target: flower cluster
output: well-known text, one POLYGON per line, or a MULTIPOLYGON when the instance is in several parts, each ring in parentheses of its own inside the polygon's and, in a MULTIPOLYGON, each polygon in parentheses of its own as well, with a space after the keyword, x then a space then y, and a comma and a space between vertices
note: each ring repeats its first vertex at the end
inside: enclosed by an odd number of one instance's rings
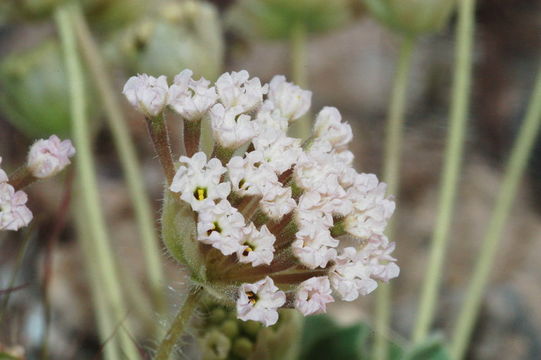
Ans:
MULTIPOLYGON (((33 217, 32 213, 26 205, 28 198, 27 194, 21 189, 36 180, 50 177, 55 175, 64 169, 70 162, 69 158, 75 154, 75 150, 69 140, 61 141, 57 136, 53 135, 48 139, 42 139, 35 142, 31 147, 28 155, 27 164, 15 172, 10 179, 4 170, 0 167, 0 230, 9 230, 16 231, 28 225, 33 217)), ((2 162, 2 158, 0 156, 0 166, 2 162)))
MULTIPOLYGON (((262 84, 258 78, 250 78, 246 71, 225 73, 213 84, 204 79, 193 80, 191 71, 185 70, 175 77, 174 84, 168 88, 163 77, 156 79, 146 75, 130 78, 123 90, 128 100, 148 117, 161 115, 167 106, 182 117, 185 123, 210 121, 214 143, 214 152, 210 156, 197 149, 192 155, 180 157, 169 190, 191 207, 196 223, 196 238, 207 262, 207 279, 212 283, 236 286, 235 299, 238 319, 259 321, 266 326, 276 323, 278 316, 277 309, 294 307, 305 315, 325 312, 327 304, 334 301, 334 295, 348 302, 370 293, 378 286, 378 281, 387 281, 399 275, 399 269, 391 255, 395 245, 384 236, 384 230, 395 208, 395 202, 386 195, 386 187, 375 175, 357 172, 353 167, 354 156, 347 148, 353 137, 350 125, 342 121, 339 111, 333 107, 324 107, 316 116, 312 137, 304 141, 288 136, 288 126, 307 114, 311 104, 311 93, 289 82, 282 76, 276 76, 267 84, 262 84)), ((185 144, 195 140, 184 138, 185 144)))

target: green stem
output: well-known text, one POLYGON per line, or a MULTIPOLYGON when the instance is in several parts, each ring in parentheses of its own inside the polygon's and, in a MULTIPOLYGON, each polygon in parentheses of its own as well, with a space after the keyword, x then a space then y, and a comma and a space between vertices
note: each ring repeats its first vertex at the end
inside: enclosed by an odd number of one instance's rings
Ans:
MULTIPOLYGON (((70 14, 70 4, 56 9, 55 18, 61 40, 68 77, 71 111, 73 139, 77 149, 77 171, 79 180, 84 191, 81 192, 83 208, 87 216, 85 220, 88 225, 89 234, 92 238, 95 254, 94 263, 100 274, 100 280, 103 284, 105 297, 107 296, 114 322, 119 323, 123 322, 127 313, 114 258, 106 228, 105 220, 102 213, 99 202, 100 195, 98 189, 94 162, 89 134, 91 134, 88 124, 86 113, 86 96, 83 71, 77 51, 76 41, 70 14)), ((130 359, 139 359, 139 354, 129 335, 124 331, 119 331, 120 343, 125 354, 130 359)))
POLYGON ((532 95, 526 116, 507 164, 504 179, 497 197, 496 204, 491 216, 490 221, 481 246, 480 255, 474 270, 464 304, 459 314, 451 347, 451 352, 453 359, 462 359, 470 338, 473 325, 478 314, 483 293, 487 283, 502 233, 520 182, 541 126, 541 66, 540 66, 534 91, 532 95))
POLYGON ((125 175, 125 178, 133 204, 142 244, 146 267, 156 309, 161 313, 165 312, 164 278, 158 239, 156 232, 153 214, 142 178, 142 172, 137 158, 137 154, 128 128, 112 84, 105 63, 89 29, 86 20, 78 8, 73 14, 73 22, 82 52, 99 92, 107 117, 113 137, 125 175))
POLYGON ((160 115, 146 119, 148 131, 155 148, 156 153, 162 166, 168 185, 171 185, 176 172, 172 155, 168 131, 164 113, 160 114, 160 115))
POLYGON ((201 287, 189 293, 187 298, 174 319, 164 338, 160 344, 156 353, 155 360, 168 360, 170 357, 175 345, 183 334, 188 323, 192 315, 198 304, 202 291, 201 287))
MULTIPOLYGON (((86 271, 89 281, 91 290, 93 306, 95 311, 99 336, 103 346, 104 358, 107 360, 114 360, 121 359, 120 353, 118 347, 118 342, 116 338, 110 338, 115 330, 115 325, 110 314, 110 310, 107 305, 106 298, 102 288, 102 285, 99 279, 98 269, 93 264, 96 257, 93 252, 92 238, 89 235, 89 230, 86 221, 87 217, 85 213, 80 199, 76 199, 77 203, 77 209, 81 209, 75 213, 76 221, 77 235, 81 245, 86 271)), ((77 193, 82 194, 82 188, 79 183, 77 193)))
MULTIPOLYGON (((403 38, 401 43, 396 71, 393 83, 385 136, 383 179, 387 184, 388 188, 388 193, 398 197, 399 186, 400 182, 400 161, 402 149, 402 143, 406 104, 407 92, 411 67, 411 63, 415 39, 409 36, 403 38)), ((391 288, 389 284, 382 284, 377 291, 375 325, 376 330, 373 357, 375 359, 386 359, 388 354, 388 337, 390 325, 391 292, 391 288)), ((387 235, 392 238, 394 223, 392 219, 387 228, 387 235)))
MULTIPOLYGON (((301 87, 306 88, 308 81, 307 49, 306 51, 307 36, 306 29, 303 23, 297 23, 294 27, 291 33, 290 44, 290 68, 292 80, 295 84, 301 87)), ((294 122, 292 131, 294 135, 300 138, 305 139, 309 138, 311 133, 310 115, 306 114, 302 117, 294 122)))
POLYGON ((24 165, 15 170, 14 172, 9 175, 9 183, 13 186, 15 190, 20 190, 28 186, 33 183, 39 179, 33 176, 28 167, 24 165))
POLYGON ((452 217, 454 212, 457 188, 463 154, 465 133, 469 107, 472 66, 472 54, 474 30, 474 16, 475 0, 464 0, 459 2, 458 21, 456 37, 456 64, 453 83, 452 101, 450 115, 450 130, 448 134, 439 199, 439 208, 434 230, 426 278, 423 286, 416 324, 413 335, 414 342, 420 342, 426 337, 433 320, 438 292, 440 285, 444 260, 452 217))

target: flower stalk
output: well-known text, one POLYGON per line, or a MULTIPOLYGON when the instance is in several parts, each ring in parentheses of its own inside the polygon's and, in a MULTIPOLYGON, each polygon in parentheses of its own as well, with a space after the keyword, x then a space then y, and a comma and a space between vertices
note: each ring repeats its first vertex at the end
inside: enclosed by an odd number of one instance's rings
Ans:
POLYGON ((173 352, 175 345, 183 334, 197 306, 202 293, 202 288, 198 288, 189 292, 188 296, 170 326, 164 338, 161 342, 156 353, 155 360, 168 360, 173 352))
MULTIPOLYGON (((400 172, 400 162, 402 147, 403 131, 405 119, 407 91, 408 87, 415 38, 411 36, 402 36, 397 66, 393 84, 386 128, 385 141, 384 158, 383 179, 387 184, 389 192, 399 196, 400 172)), ((376 328, 374 351, 373 355, 375 359, 386 359, 388 352, 388 343, 387 338, 389 333, 390 323, 391 293, 391 289, 389 284, 382 284, 381 288, 377 290, 375 330, 376 328)), ((387 236, 392 239, 393 235, 394 222, 392 219, 387 226, 387 236)))
POLYGON ((164 284, 164 278, 153 215, 145 187, 142 180, 142 172, 137 159, 137 154, 128 128, 112 84, 104 61, 100 51, 91 33, 85 18, 77 8, 72 14, 74 28, 82 53, 100 95, 113 137, 125 175, 126 182, 133 203, 136 219, 139 229, 149 282, 151 286, 155 308, 162 314, 165 310, 165 299, 163 290, 164 284))
POLYGON ((444 261, 456 199, 456 195, 463 153, 465 133, 469 107, 472 69, 472 54, 474 31, 474 18, 475 0, 464 0, 459 2, 458 13, 458 25, 456 31, 456 65, 454 73, 450 115, 450 126, 445 153, 444 166, 440 190, 438 212, 434 229, 428 267, 426 272, 427 276, 424 282, 418 311, 417 320, 413 334, 413 341, 417 343, 425 339, 433 321, 438 292, 440 286, 444 261))
POLYGON ((147 117, 146 122, 148 131, 154 145, 156 153, 162 166, 167 182, 167 184, 171 184, 176 171, 175 168, 170 145, 169 134, 165 119, 165 114, 162 113, 156 116, 147 117))
MULTIPOLYGON (((77 172, 81 187, 86 190, 81 192, 83 208, 87 216, 86 220, 89 232, 92 237, 96 264, 108 303, 111 307, 111 311, 114 322, 119 324, 124 321, 127 311, 122 293, 120 289, 120 283, 103 216, 100 208, 96 174, 92 154, 86 110, 86 97, 83 72, 77 51, 76 40, 70 13, 71 9, 70 4, 56 9, 55 18, 62 44, 69 82, 73 138, 78 148, 77 157, 77 172)), ((122 329, 119 333, 119 340, 123 352, 131 359, 139 359, 139 354, 128 333, 122 329)))
POLYGON ((187 156, 191 157, 195 153, 199 151, 199 146, 201 134, 201 120, 190 121, 184 120, 184 143, 187 156))
POLYGON ((473 326, 478 315, 483 293, 486 287, 499 243, 521 179, 541 126, 541 65, 538 72, 535 86, 525 118, 521 127, 506 167, 505 175, 481 246, 479 258, 475 266, 466 297, 458 317, 451 344, 451 352, 452 358, 458 360, 462 359, 470 339, 473 326))

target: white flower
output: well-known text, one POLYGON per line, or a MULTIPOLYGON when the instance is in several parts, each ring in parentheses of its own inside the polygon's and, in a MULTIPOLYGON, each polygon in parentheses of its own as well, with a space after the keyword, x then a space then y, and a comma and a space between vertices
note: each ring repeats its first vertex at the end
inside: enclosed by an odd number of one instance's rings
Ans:
POLYGON ((252 140, 255 150, 263 152, 264 161, 279 175, 292 167, 297 161, 302 152, 301 143, 300 145, 301 140, 299 139, 288 137, 281 131, 273 129, 264 129, 261 133, 252 140))
MULTIPOLYGON (((8 177, 5 171, 0 167, 0 184, 8 181, 8 177)), ((2 162, 2 157, 0 157, 0 166, 2 162)))
POLYGON ((353 211, 346 217, 344 222, 346 231, 351 234, 362 239, 366 239, 375 234, 382 235, 389 220, 395 209, 395 202, 385 197, 386 187, 386 183, 378 183, 377 179, 374 175, 358 174, 354 183, 348 190, 348 194, 353 204, 353 211))
POLYGON ((262 190, 263 196, 259 204, 261 210, 269 217, 274 220, 280 220, 285 215, 289 213, 295 209, 297 205, 295 201, 292 197, 292 191, 290 187, 284 187, 278 182, 268 182, 263 184, 262 190))
POLYGON ((226 171, 219 160, 214 157, 207 162, 206 154, 202 152, 198 152, 190 158, 184 156, 180 157, 180 165, 175 175, 170 188, 171 192, 181 193, 181 199, 191 204, 193 210, 198 211, 207 206, 214 203, 214 200, 225 199, 229 194, 231 190, 231 186, 229 182, 220 183, 221 177, 226 171))
POLYGON ((278 178, 272 169, 265 163, 262 152, 258 151, 253 151, 245 154, 245 157, 236 156, 230 159, 227 165, 229 178, 233 187, 233 191, 243 196, 263 196, 264 192, 264 188, 267 188, 269 183, 278 183, 278 178))
POLYGON ((272 261, 274 256, 274 247, 275 237, 268 229, 266 225, 263 225, 259 231, 256 228, 252 222, 251 224, 244 228, 244 236, 240 248, 237 252, 238 257, 240 262, 245 263, 252 263, 253 267, 265 264, 269 266, 272 261))
POLYGON ((126 83, 124 87, 123 92, 129 102, 140 112, 148 116, 155 116, 161 113, 166 105, 169 90, 166 77, 162 75, 161 77, 155 78, 146 74, 142 74, 140 75, 131 77, 126 83))
POLYGON ((254 121, 252 121, 250 116, 242 113, 242 108, 238 106, 229 108, 226 109, 222 104, 215 104, 209 112, 211 121, 213 136, 217 143, 221 145, 222 147, 230 149, 236 149, 249 141, 257 135, 257 127, 254 121))
POLYGON ((324 107, 317 116, 314 128, 314 133, 316 137, 326 140, 338 151, 345 150, 348 144, 352 140, 353 136, 351 127, 349 124, 341 122, 341 116, 338 110, 334 107, 324 107))
POLYGON ((274 325, 278 319, 278 314, 277 309, 285 304, 286 300, 286 296, 284 292, 279 290, 274 284, 273 280, 267 276, 266 278, 255 283, 251 284, 243 283, 239 289, 238 298, 236 305, 237 313, 237 317, 243 321, 252 320, 260 322, 267 326, 274 325))
POLYGON ((266 132, 269 128, 280 132, 284 134, 286 133, 289 125, 288 119, 281 115, 280 110, 276 108, 273 102, 269 100, 265 100, 262 105, 258 112, 254 121, 257 123, 260 133, 266 132))
POLYGON ((330 271, 329 276, 332 286, 339 294, 344 301, 352 301, 358 298, 359 295, 367 295, 377 288, 377 282, 371 278, 371 268, 362 255, 357 252, 353 247, 348 247, 343 250, 342 255, 338 256, 335 261, 335 265, 330 271))
POLYGON ((243 229, 245 224, 244 217, 226 200, 221 200, 218 204, 204 208, 199 212, 197 228, 198 236, 198 240, 206 244, 210 245, 219 250, 225 255, 230 255, 240 250, 240 243, 243 238, 243 229))
POLYGON ((53 135, 48 139, 42 139, 35 142, 30 149, 28 157, 27 166, 34 177, 39 178, 47 178, 55 175, 64 169, 70 162, 69 158, 75 154, 75 150, 70 140, 61 141, 57 136, 53 135))
POLYGON ((16 191, 10 184, 3 182, 5 183, 0 183, 0 230, 10 230, 15 231, 29 224, 33 217, 31 211, 26 207, 27 195, 24 191, 16 191))
POLYGON ((267 85, 262 86, 260 80, 256 77, 249 79, 249 74, 245 69, 239 72, 223 73, 217 80, 215 84, 221 103, 227 108, 238 107, 241 113, 249 111, 253 109, 263 101, 263 95, 267 93, 268 89, 267 85))
POLYGON ((200 120, 203 116, 217 100, 218 96, 214 87, 209 87, 210 82, 203 78, 196 81, 192 79, 193 71, 186 69, 174 77, 174 84, 170 87, 169 92, 168 103, 174 111, 181 115, 184 120, 191 121, 200 120))
POLYGON ((327 276, 323 276, 321 277, 313 277, 301 283, 297 290, 295 300, 295 308, 301 312, 304 316, 326 312, 326 305, 335 301, 331 294, 330 282, 327 276))
POLYGON ((360 252, 366 257, 372 268, 372 277, 378 280, 387 282, 391 279, 398 277, 400 272, 400 269, 396 263, 396 259, 391 255, 395 248, 395 243, 389 241, 387 237, 383 235, 375 235, 369 239, 367 244, 360 252))
POLYGON ((298 119, 307 112, 310 107, 312 94, 311 91, 301 89, 300 87, 286 81, 286 78, 282 75, 278 75, 273 77, 270 83, 270 88, 268 97, 275 105, 280 110, 282 115, 291 121, 298 119))
POLYGON ((326 267, 329 261, 334 260, 337 254, 335 248, 340 242, 332 237, 329 230, 318 226, 314 226, 311 222, 300 223, 300 230, 295 234, 296 238, 292 245, 292 250, 294 254, 303 264, 309 268, 314 269, 318 267, 326 267))

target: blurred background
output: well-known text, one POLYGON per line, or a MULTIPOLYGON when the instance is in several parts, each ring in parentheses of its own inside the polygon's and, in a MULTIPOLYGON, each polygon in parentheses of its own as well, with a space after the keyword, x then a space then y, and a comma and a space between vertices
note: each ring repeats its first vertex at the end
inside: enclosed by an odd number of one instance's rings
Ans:
MULTIPOLYGON (((211 1, 87 0, 81 1, 87 21, 103 55, 137 149, 145 185, 158 219, 163 178, 142 118, 119 96, 126 78, 138 72, 167 75, 169 79, 186 67, 212 81, 223 72, 243 69, 267 83, 276 73, 291 77, 290 17, 300 11, 307 19, 303 86, 313 92, 313 113, 327 105, 337 107, 353 128, 357 170, 380 174, 385 121, 398 50, 397 35, 370 16, 360 0, 299 0, 300 9, 266 14, 252 1, 217 0, 211 1)), ((503 167, 526 108, 532 88, 541 48, 541 0, 478 0, 476 11, 473 94, 456 212, 452 227, 435 329, 448 335, 465 291, 501 180, 503 167)), ((99 359, 101 346, 97 333, 89 286, 73 219, 78 207, 70 200, 74 174, 71 167, 60 177, 35 184, 27 192, 35 220, 26 230, 0 233, 0 289, 18 287, 9 293, 0 292, 0 349, 15 354, 23 349, 28 359, 38 359, 45 349, 51 359, 99 359)), ((453 63, 455 14, 439 31, 420 37, 416 44, 407 99, 406 131, 402 155, 402 182, 397 210, 396 253, 402 274, 393 284, 393 336, 398 343, 409 338, 414 321, 437 209, 438 189, 446 134, 453 63)), ((70 137, 68 90, 62 55, 52 13, 61 0, 3 0, 0 4, 0 153, 3 167, 8 173, 24 162, 28 147, 37 138, 54 134, 70 137)), ((501 243, 467 357, 471 359, 541 359, 541 266, 538 257, 541 252, 541 144, 538 140, 501 243)), ((91 123, 102 203, 120 271, 134 277, 142 297, 127 289, 130 310, 144 307, 148 294, 138 230, 115 147, 94 87, 89 86, 91 123)), ((373 322, 373 295, 352 303, 337 302, 329 310, 340 323, 373 322)), ((170 304, 175 304, 183 285, 183 271, 164 253, 167 281, 163 286, 170 304)), ((138 340, 145 347, 153 347, 156 340, 148 336, 146 320, 135 320, 138 340)), ((180 134, 178 122, 170 119, 172 135, 180 134)), ((173 144, 179 145, 179 137, 172 136, 173 144)))

